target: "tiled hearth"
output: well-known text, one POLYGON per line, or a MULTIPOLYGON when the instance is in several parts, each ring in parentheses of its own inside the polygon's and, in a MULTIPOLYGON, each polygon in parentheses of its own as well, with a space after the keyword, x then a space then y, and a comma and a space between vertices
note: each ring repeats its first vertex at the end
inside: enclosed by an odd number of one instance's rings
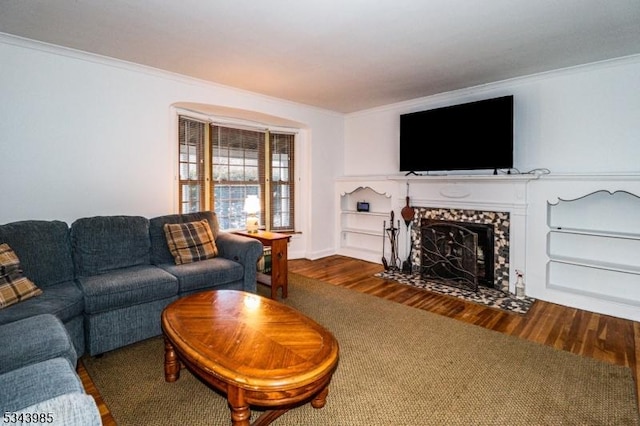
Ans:
POLYGON ((398 270, 393 271, 389 270, 374 275, 377 277, 394 281, 403 284, 445 295, 488 306, 488 307, 500 309, 515 313, 522 314, 526 314, 536 300, 528 297, 522 299, 518 299, 512 294, 506 293, 498 290, 480 286, 476 292, 424 280, 419 274, 406 274, 398 270))

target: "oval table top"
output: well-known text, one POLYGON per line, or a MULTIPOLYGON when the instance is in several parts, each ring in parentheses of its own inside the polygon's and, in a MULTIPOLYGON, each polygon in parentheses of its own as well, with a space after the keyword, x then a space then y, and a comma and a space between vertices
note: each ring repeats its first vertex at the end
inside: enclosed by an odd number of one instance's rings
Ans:
POLYGON ((338 342, 331 333, 319 324, 295 309, 276 301, 247 292, 231 290, 215 290, 198 293, 184 297, 172 303, 162 312, 162 330, 184 357, 201 370, 223 381, 248 390, 273 391, 283 391, 299 388, 316 381, 334 370, 338 362, 339 350, 338 342))

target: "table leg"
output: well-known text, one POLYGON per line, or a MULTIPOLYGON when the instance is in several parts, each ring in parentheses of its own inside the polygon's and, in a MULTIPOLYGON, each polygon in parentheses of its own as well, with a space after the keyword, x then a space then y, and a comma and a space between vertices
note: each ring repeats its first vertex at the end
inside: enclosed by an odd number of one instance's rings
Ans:
POLYGON ((227 398, 231 411, 232 426, 250 426, 250 408, 244 397, 244 391, 234 386, 229 386, 228 389, 227 398))
POLYGON ((276 299, 278 288, 281 288, 282 299, 288 298, 288 261, 287 248, 288 240, 277 240, 272 243, 272 269, 271 273, 272 295, 272 299, 276 299))
POLYGON ((180 375, 180 363, 174 348, 171 342, 165 337, 164 339, 165 351, 164 369, 166 382, 173 382, 177 381, 180 375))
POLYGON ((327 386, 319 393, 312 399, 311 404, 313 408, 319 409, 324 407, 326 403, 326 399, 329 391, 328 386, 327 386))

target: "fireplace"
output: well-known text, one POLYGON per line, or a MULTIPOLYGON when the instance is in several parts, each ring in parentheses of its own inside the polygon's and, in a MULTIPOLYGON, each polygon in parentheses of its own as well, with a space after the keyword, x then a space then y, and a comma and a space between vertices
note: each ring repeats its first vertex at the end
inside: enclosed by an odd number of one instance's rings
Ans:
POLYGON ((410 256, 413 272, 422 275, 424 279, 476 291, 479 285, 509 293, 510 212, 420 207, 414 207, 415 211, 411 229, 411 251, 410 256), (423 257, 425 238, 432 238, 425 244, 432 253, 432 257, 423 257))
POLYGON ((421 238, 421 261, 420 274, 423 278, 470 290, 477 291, 479 285, 494 288, 494 228, 492 224, 473 223, 422 218, 420 230, 421 238))

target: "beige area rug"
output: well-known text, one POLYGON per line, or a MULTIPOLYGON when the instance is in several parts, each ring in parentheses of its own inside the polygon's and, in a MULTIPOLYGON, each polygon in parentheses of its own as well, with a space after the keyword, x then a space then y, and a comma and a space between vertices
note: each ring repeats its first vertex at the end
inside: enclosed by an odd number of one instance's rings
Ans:
MULTIPOLYGON (((340 344, 340 363, 333 377, 326 406, 318 411, 307 404, 288 412, 272 424, 277 425, 331 426, 388 425, 639 425, 639 417, 632 375, 630 369, 589 359, 371 296, 291 274, 287 303, 313 318, 333 332, 340 344)), ((184 370, 176 383, 165 383, 163 373, 163 346, 161 338, 155 338, 104 354, 101 358, 83 358, 86 367, 119 425, 227 425, 231 423, 226 400, 184 370)))

